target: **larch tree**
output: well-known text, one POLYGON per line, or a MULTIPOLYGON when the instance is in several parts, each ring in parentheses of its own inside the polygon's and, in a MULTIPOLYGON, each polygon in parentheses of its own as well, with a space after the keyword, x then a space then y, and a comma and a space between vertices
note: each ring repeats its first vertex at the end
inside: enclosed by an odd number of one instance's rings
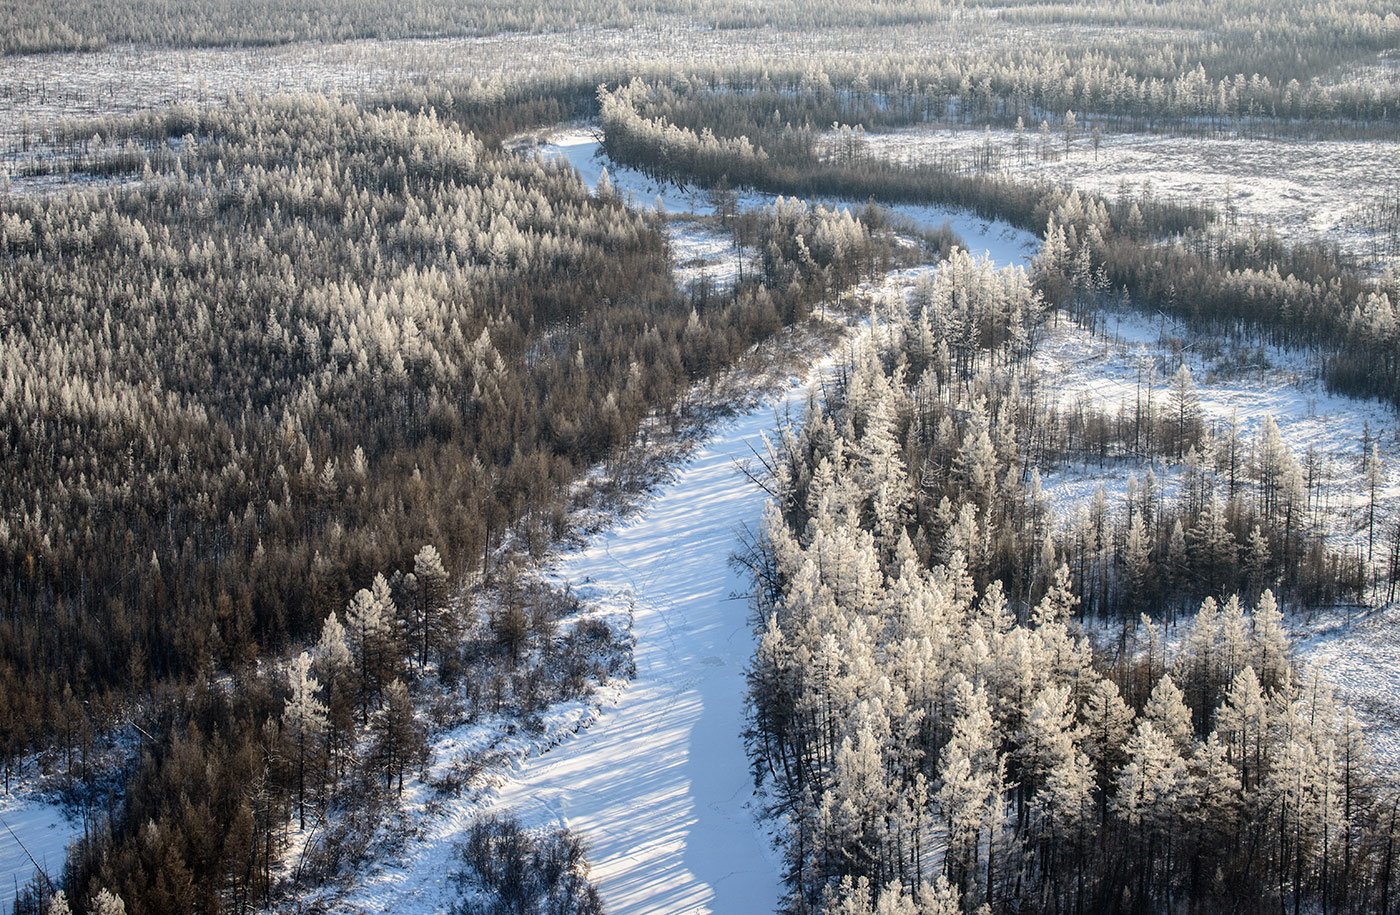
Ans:
POLYGON ((420 667, 426 667, 431 651, 445 635, 448 598, 449 577, 439 553, 433 545, 424 545, 415 556, 413 576, 415 581, 416 621, 419 630, 417 642, 420 667))
POLYGON ((1141 512, 1135 512, 1129 524, 1123 551, 1123 560, 1126 596, 1131 600, 1143 600, 1151 593, 1152 571, 1150 552, 1151 546, 1141 512))
POLYGON ((1267 732, 1270 717, 1268 704, 1259 680, 1252 666, 1246 666, 1231 681, 1223 702, 1216 714, 1216 731, 1238 773, 1241 786, 1247 790, 1257 786, 1263 773, 1267 732))
POLYGON ((1175 743, 1149 720, 1142 719, 1124 748, 1126 761, 1117 774, 1113 810, 1130 828, 1142 852, 1139 863, 1142 884, 1145 888, 1155 881, 1163 855, 1166 859, 1162 866, 1169 867, 1174 831, 1184 812, 1180 801, 1190 793, 1190 770, 1175 743))
POLYGON ((1034 626, 1041 627, 1064 623, 1069 620, 1072 613, 1079 603, 1079 599, 1074 593, 1073 584, 1067 564, 1062 563, 1056 570, 1045 594, 1036 605, 1031 614, 1031 621, 1034 626))
POLYGON ((964 900, 991 902, 995 882, 996 848, 1003 817, 1002 805, 1005 786, 1005 761, 997 749, 993 722, 985 693, 965 681, 959 689, 952 734, 941 755, 942 783, 936 794, 936 802, 947 824, 949 846, 944 866, 952 883, 960 888, 964 900))
POLYGON ((1372 442, 1370 448, 1366 450, 1363 463, 1363 476, 1367 497, 1366 513, 1367 535, 1367 563, 1372 563, 1374 559, 1376 516, 1380 493, 1384 480, 1384 465, 1380 455, 1378 442, 1372 442))
POLYGON ((90 915, 126 915, 127 910, 124 902, 121 897, 104 888, 97 891, 89 907, 90 915))
MULTIPOLYGON (((374 591, 362 588, 353 596, 346 609, 347 626, 359 672, 359 695, 362 723, 368 723, 371 703, 377 703, 385 670, 391 635, 392 612, 377 594, 381 589, 376 587, 374 591)), ((387 584, 382 591, 387 593, 387 584)))
POLYGON ((349 646, 346 631, 337 614, 333 612, 327 616, 314 652, 314 671, 321 683, 327 712, 325 760, 329 777, 338 777, 342 772, 345 758, 353 747, 352 729, 356 700, 355 657, 349 646))
POLYGON ((1122 698, 1118 686, 1110 679, 1101 676, 1094 684, 1081 712, 1085 728, 1083 746, 1094 767, 1096 780, 1102 796, 1108 797, 1114 776, 1122 762, 1122 749, 1127 740, 1135 714, 1122 698))
POLYGON ((1187 449, 1193 442, 1198 431, 1200 416, 1199 395, 1189 367, 1184 361, 1170 379, 1170 401, 1174 424, 1174 438, 1177 459, 1183 458, 1187 449))
POLYGON ((385 688, 385 702, 372 719, 370 728, 371 754, 384 777, 386 789, 396 787, 397 794, 402 794, 406 774, 411 768, 425 764, 429 753, 424 725, 419 719, 406 685, 396 678, 385 688))
POLYGON ((282 715, 283 733, 290 747, 295 772, 299 827, 305 829, 308 769, 316 771, 316 755, 327 726, 327 708, 318 696, 320 685, 311 672, 313 661, 310 652, 302 652, 289 665, 287 675, 288 696, 282 715))
POLYGON ((1169 675, 1163 675, 1154 688, 1142 712, 1143 720, 1151 722, 1160 734, 1171 741, 1179 753, 1188 754, 1194 746, 1194 730, 1191 711, 1185 702, 1185 696, 1169 675))
POLYGON ((1260 682, 1266 692, 1286 690, 1290 682, 1292 667, 1289 654, 1289 638, 1283 624, 1283 617, 1272 591, 1265 589, 1251 617, 1250 652, 1250 662, 1258 674, 1260 682))

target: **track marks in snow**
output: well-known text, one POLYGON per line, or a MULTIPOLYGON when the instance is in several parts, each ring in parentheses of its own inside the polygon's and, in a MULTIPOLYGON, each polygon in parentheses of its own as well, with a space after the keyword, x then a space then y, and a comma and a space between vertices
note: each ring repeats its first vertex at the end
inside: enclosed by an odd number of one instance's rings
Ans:
POLYGON ((17 893, 17 887, 24 888, 36 874, 35 861, 54 880, 61 878, 65 862, 67 846, 81 834, 81 824, 69 819, 61 806, 35 797, 20 798, 0 796, 0 912, 10 912, 17 893))

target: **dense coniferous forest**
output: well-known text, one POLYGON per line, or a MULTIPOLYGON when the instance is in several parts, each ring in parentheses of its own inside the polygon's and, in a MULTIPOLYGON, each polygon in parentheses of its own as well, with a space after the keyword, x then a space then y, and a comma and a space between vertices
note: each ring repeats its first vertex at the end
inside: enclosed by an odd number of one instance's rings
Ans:
MULTIPOLYGON (((84 900, 97 885, 115 890, 131 912, 240 910, 266 893, 276 849, 270 837, 293 798, 303 819, 307 794, 343 782, 340 798, 356 798, 349 775, 392 788, 422 751, 405 685, 433 670, 441 678, 477 677, 490 668, 461 637, 447 582, 487 574, 502 544, 535 553, 566 532, 567 484, 630 441, 645 416, 681 421, 687 389, 879 264, 868 229, 853 219, 795 205, 745 220, 747 238, 764 255, 760 272, 730 293, 694 303, 674 289, 669 250, 656 217, 636 213, 607 191, 591 195, 571 170, 495 150, 428 109, 411 113, 316 100, 271 100, 141 121, 127 132, 162 150, 143 157, 139 185, 7 200, 0 221, 3 279, 4 527, 5 616, 0 631, 5 761, 56 738, 80 766, 94 733, 135 713, 145 743, 119 803, 76 857, 70 884, 84 900), (325 644, 283 679, 249 663, 317 641, 325 644)), ((552 615, 524 598, 490 626, 497 646, 514 663, 552 615)), ((582 689, 592 661, 581 645, 561 648, 570 690, 582 689)))
POLYGON ((1275 594, 1339 586, 1347 572, 1317 557, 1307 532, 1290 521, 1302 494, 1283 482, 1297 467, 1274 433, 1247 447, 1239 476, 1224 460, 1239 444, 1200 452, 1189 374, 1179 375, 1169 407, 1146 418, 1148 448, 1185 456, 1187 475, 1176 504, 1163 500, 1148 478, 1118 506, 1099 501, 1081 522, 1061 528, 1038 497, 1035 469, 1063 445, 1037 404, 1034 377, 1025 372, 1043 302, 1023 271, 996 271, 956 252, 906 310, 897 305, 828 397, 769 456, 777 498, 749 561, 758 587, 759 643, 750 671, 751 747, 755 770, 785 824, 789 912, 1146 912, 1172 909, 1390 911, 1395 820, 1369 766, 1359 726, 1319 679, 1297 674, 1275 594), (1100 614, 1131 616, 1160 607, 1163 596, 1199 604, 1180 641, 1169 647, 1155 621, 1123 625, 1114 651, 1095 650, 1080 623, 1100 614))

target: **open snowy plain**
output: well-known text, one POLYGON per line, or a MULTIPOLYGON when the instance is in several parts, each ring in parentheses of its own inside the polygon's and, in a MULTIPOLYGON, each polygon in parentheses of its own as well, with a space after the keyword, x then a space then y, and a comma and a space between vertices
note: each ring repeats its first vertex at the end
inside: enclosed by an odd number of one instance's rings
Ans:
POLYGON ((1058 122, 1043 134, 1031 123, 1020 136, 1011 129, 921 128, 865 134, 865 146, 872 156, 908 163, 947 162, 975 170, 991 170, 1019 180, 1060 183, 1113 198, 1125 190, 1134 196, 1146 192, 1183 203, 1206 204, 1243 232, 1272 227, 1290 241, 1321 240, 1340 244, 1344 250, 1372 263, 1393 264, 1400 258, 1400 242, 1386 216, 1396 206, 1400 175, 1400 142, 1379 139, 1327 140, 1214 135, 1201 137, 1103 130, 1098 141, 1081 126, 1068 144, 1058 122))

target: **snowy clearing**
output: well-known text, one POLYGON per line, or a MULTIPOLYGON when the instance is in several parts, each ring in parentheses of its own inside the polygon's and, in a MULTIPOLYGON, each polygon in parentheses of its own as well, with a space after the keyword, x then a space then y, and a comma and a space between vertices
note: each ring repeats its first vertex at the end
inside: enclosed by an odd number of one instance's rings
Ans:
POLYGON ((1400 603, 1374 610, 1331 610, 1290 620, 1296 657, 1333 684, 1341 701, 1353 708, 1364 726, 1367 743, 1378 770, 1394 782, 1400 780, 1400 603))
MULTIPOLYGON (((772 912, 778 897, 780 863, 756 827, 747 757, 742 743, 744 664, 752 649, 746 579, 729 565, 740 525, 756 525, 766 495, 737 471, 736 464, 750 458, 773 421, 773 408, 764 405, 722 430, 685 465, 674 483, 635 521, 605 534, 585 550, 562 561, 555 574, 572 581, 587 581, 634 597, 637 677, 620 704, 584 735, 554 753, 532 759, 511 773, 499 789, 496 806, 513 809, 529 824, 558 823, 579 832, 588 845, 593 875, 611 912, 772 912)), ((796 405, 804 395, 805 385, 797 383, 779 400, 779 409, 796 405)))
MULTIPOLYGON (((1223 431, 1234 417, 1248 446, 1265 416, 1274 417, 1284 441, 1300 461, 1310 448, 1321 460, 1327 486, 1316 516, 1332 548, 1364 553, 1367 545, 1362 443, 1367 429, 1379 440, 1384 462, 1378 528, 1390 531, 1400 510, 1400 433, 1394 412, 1383 404, 1331 394, 1321 385, 1309 354, 1264 346, 1263 365, 1243 367, 1232 361, 1229 343, 1218 356, 1204 354, 1206 340, 1194 339, 1178 322, 1129 311, 1109 314, 1106 337, 1064 317, 1047 326, 1035 362, 1043 392, 1067 408, 1082 402, 1108 411, 1131 410, 1138 393, 1139 369, 1151 380, 1154 401, 1162 404, 1167 396, 1167 373, 1161 370, 1183 358, 1195 376, 1202 414, 1207 424, 1223 431)), ((1296 657, 1334 686, 1341 701, 1357 710, 1379 768, 1391 778, 1400 777, 1400 636, 1396 635, 1400 606, 1373 608, 1329 608, 1289 616, 1296 657)), ((1124 496, 1129 476, 1143 477, 1146 462, 1118 461, 1060 466, 1042 474, 1044 491, 1061 523, 1086 510, 1102 486, 1111 505, 1124 496)), ((1157 463, 1152 468, 1167 499, 1176 497, 1181 469, 1157 463)))
POLYGON ((668 231, 674 260, 676 283, 682 288, 687 288, 705 281, 716 287, 732 287, 748 265, 748 261, 734 244, 731 235, 703 222, 688 218, 677 218, 670 221, 668 231))
POLYGON ((1014 130, 921 128, 865 135, 866 148, 875 156, 905 162, 947 161, 972 168, 982 161, 1005 175, 1022 180, 1063 183, 1114 198, 1125 185, 1135 193, 1149 186, 1158 197, 1213 206, 1223 220, 1232 206, 1242 231, 1252 224, 1275 227, 1283 238, 1296 241, 1320 239, 1338 243, 1348 253, 1379 264, 1400 261, 1400 246, 1394 230, 1373 225, 1373 211, 1394 199, 1400 180, 1400 141, 1318 141, 1237 137, 1189 137, 1104 131, 1097 153, 1089 133, 1077 132, 1066 156, 1063 129, 1054 123, 1044 138, 1034 124, 1028 124, 1019 153, 1014 130))
POLYGON ((0 912, 10 912, 18 893, 36 876, 36 863, 54 880, 61 879, 68 845, 82 834, 81 824, 69 819, 61 805, 28 795, 0 796, 0 912))
MULTIPOLYGON (((1124 409, 1130 413, 1139 394, 1139 375, 1143 380, 1143 395, 1159 405, 1167 402, 1169 376, 1181 360, 1189 366, 1196 384, 1202 417, 1208 427, 1221 434, 1234 419, 1248 447, 1266 416, 1275 419, 1285 443, 1301 462, 1310 448, 1322 462, 1323 476, 1329 483, 1318 517, 1332 547, 1365 551, 1366 533, 1362 516, 1366 500, 1363 482, 1363 442, 1368 428, 1384 455, 1396 453, 1400 437, 1394 411, 1381 403, 1329 393, 1319 379, 1313 355, 1271 346, 1251 347, 1254 361, 1231 358, 1239 354, 1230 342, 1189 332, 1178 322, 1164 317, 1152 318, 1136 311, 1111 311, 1104 317, 1106 333, 1095 334, 1063 315, 1046 326, 1034 359, 1042 392, 1066 409, 1082 403, 1113 415, 1124 409)), ((1059 468, 1044 474, 1045 490, 1062 517, 1085 505, 1101 482, 1110 498, 1121 495, 1130 474, 1142 475, 1147 465, 1119 461, 1100 466, 1059 468)), ((1400 507, 1400 460, 1386 460, 1380 501, 1389 520, 1400 507)), ((1177 473, 1157 463, 1152 469, 1170 493, 1177 473)))

